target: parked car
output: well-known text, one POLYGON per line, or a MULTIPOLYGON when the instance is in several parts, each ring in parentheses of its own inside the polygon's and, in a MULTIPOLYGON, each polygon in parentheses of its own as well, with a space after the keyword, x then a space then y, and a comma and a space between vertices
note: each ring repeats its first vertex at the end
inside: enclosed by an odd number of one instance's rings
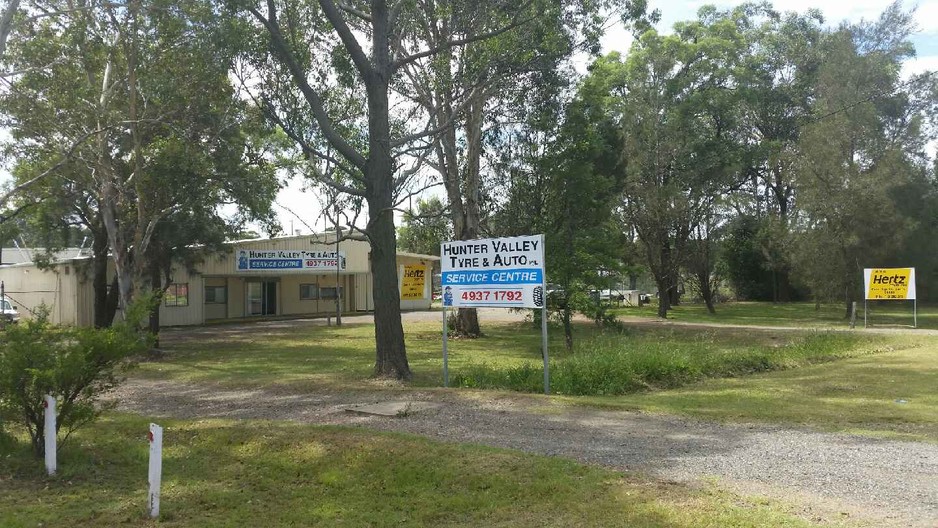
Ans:
POLYGON ((19 322, 20 316, 16 308, 13 304, 7 297, 2 300, 2 313, 0 313, 5 321, 6 322, 10 323, 10 322, 14 323, 19 322))

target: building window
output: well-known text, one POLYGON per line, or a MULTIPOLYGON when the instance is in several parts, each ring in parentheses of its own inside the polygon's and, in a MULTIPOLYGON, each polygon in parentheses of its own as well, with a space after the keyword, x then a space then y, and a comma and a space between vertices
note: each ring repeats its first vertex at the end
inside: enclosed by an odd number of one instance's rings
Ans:
MULTIPOLYGON (((337 287, 321 287, 320 290, 320 298, 324 300, 336 300, 337 287)), ((340 295, 342 290, 339 286, 338 291, 340 295)))
POLYGON ((223 304, 227 303, 227 286, 205 286, 205 304, 223 304))
POLYGON ((174 283, 169 286, 164 294, 164 305, 168 307, 184 307, 189 305, 188 284, 186 283, 174 283))
POLYGON ((317 284, 300 284, 300 300, 316 300, 320 298, 320 291, 317 284))

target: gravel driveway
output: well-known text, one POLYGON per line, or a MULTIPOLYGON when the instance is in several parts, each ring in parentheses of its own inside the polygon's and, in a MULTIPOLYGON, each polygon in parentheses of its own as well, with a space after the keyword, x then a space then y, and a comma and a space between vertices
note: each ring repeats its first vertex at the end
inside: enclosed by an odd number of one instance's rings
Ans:
POLYGON ((787 500, 804 508, 802 515, 815 520, 863 519, 876 526, 938 527, 938 445, 883 440, 761 425, 722 425, 677 417, 573 408, 543 410, 546 399, 529 395, 494 395, 467 391, 394 389, 350 392, 292 393, 280 389, 260 390, 222 390, 177 382, 131 379, 118 390, 119 409, 156 417, 199 418, 210 417, 289 420, 305 423, 354 425, 374 429, 408 432, 444 441, 473 443, 567 457, 612 468, 644 472, 659 478, 693 484, 709 477, 717 477, 720 484, 748 495, 759 494, 787 500), (363 416, 346 412, 352 406, 390 400, 430 401, 443 404, 438 408, 402 417, 363 416))

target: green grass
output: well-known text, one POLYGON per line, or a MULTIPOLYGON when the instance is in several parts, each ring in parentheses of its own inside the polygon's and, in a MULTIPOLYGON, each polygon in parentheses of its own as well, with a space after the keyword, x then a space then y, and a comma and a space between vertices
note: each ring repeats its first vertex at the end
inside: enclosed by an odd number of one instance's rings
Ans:
MULTIPOLYGON (((858 338, 847 334, 833 335, 768 331, 707 330, 674 328, 635 328, 623 334, 605 332, 590 324, 577 324, 574 352, 565 350, 561 329, 551 329, 549 347, 557 390, 571 394, 616 394, 649 388, 674 387, 707 377, 734 375, 795 366, 867 352, 858 338)), ((135 375, 151 378, 167 378, 243 387, 290 385, 300 389, 311 387, 362 387, 371 374, 374 359, 373 328, 369 325, 348 325, 341 327, 300 326, 204 336, 174 343, 167 340, 165 360, 143 364, 135 375)), ((527 323, 485 324, 486 337, 479 339, 450 339, 449 361, 451 381, 458 386, 509 389, 542 392, 540 332, 527 323)), ((413 386, 442 386, 442 347, 439 327, 431 323, 415 323, 406 325, 408 357, 414 376, 413 386)), ((868 336, 873 343, 883 340, 878 336, 868 336)))
MULTIPOLYGON (((930 336, 893 336, 853 333, 639 325, 624 335, 610 335, 586 324, 577 326, 577 349, 572 355, 564 349, 561 330, 551 328, 552 388, 562 402, 679 414, 726 421, 782 423, 938 442, 938 371, 938 339, 930 336), (638 388, 642 392, 614 396, 638 388), (577 392, 591 395, 572 397, 577 392)), ((249 388, 280 386, 286 391, 327 390, 383 390, 386 386, 369 382, 374 357, 371 325, 347 325, 341 328, 301 326, 219 333, 193 341, 168 343, 165 360, 145 363, 132 375, 249 388)), ((526 324, 486 324, 484 339, 450 341, 450 381, 467 386, 489 388, 508 387, 540 393, 542 380, 539 331, 526 324)), ((411 387, 439 387, 442 383, 441 337, 435 323, 406 325, 408 354, 415 377, 411 387)))
MULTIPOLYGON (((813 303, 730 302, 716 305, 716 314, 709 314, 703 304, 685 303, 673 308, 667 317, 673 321, 762 326, 831 327, 844 328, 849 327, 849 321, 845 317, 844 305, 824 304, 817 311, 813 303)), ((912 326, 913 322, 912 302, 871 302, 869 306, 869 322, 872 327, 912 326)), ((918 308, 918 327, 925 329, 938 329, 938 306, 920 304, 918 308)), ((653 318, 657 317, 657 306, 652 304, 641 307, 613 308, 613 313, 622 316, 653 318)), ((863 327, 863 302, 858 304, 857 327, 863 327)))
POLYGON ((762 422, 809 426, 828 430, 933 442, 938 442, 938 344, 934 338, 891 339, 895 351, 853 358, 826 364, 736 378, 712 379, 677 389, 616 397, 565 398, 566 403, 691 416, 711 420, 735 422, 762 422))
MULTIPOLYGON (((694 337, 681 339, 677 333, 671 332, 671 337, 600 334, 581 340, 574 354, 556 360, 550 365, 552 390, 558 394, 581 395, 619 395, 654 389, 679 387, 708 378, 744 376, 758 372, 795 368, 859 354, 872 349, 860 348, 861 339, 855 335, 824 333, 798 337, 789 342, 770 345, 727 343, 727 339, 718 339, 716 333, 704 332, 694 337)), ((539 392, 543 390, 542 366, 526 363, 519 366, 504 368, 482 364, 464 368, 453 376, 453 384, 457 386, 539 392)))
POLYGON ((695 527, 808 526, 812 525, 787 513, 794 508, 759 498, 736 496, 709 486, 695 489, 582 465, 571 461, 490 448, 438 443, 407 435, 370 432, 356 429, 306 426, 281 422, 161 420, 165 428, 161 517, 158 522, 146 518, 147 422, 143 417, 112 414, 74 436, 71 443, 62 449, 57 476, 45 477, 40 462, 29 457, 25 446, 0 457, 0 526, 7 528, 33 527, 120 526, 212 527, 219 526, 422 526, 695 527))

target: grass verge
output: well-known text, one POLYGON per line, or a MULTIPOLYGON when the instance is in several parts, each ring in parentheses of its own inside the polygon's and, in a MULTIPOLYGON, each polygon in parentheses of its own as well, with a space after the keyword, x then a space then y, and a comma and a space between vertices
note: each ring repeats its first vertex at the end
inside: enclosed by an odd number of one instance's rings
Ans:
POLYGON ((710 488, 696 489, 629 476, 560 459, 489 448, 438 443, 407 435, 370 432, 356 429, 308 426, 278 422, 166 421, 161 518, 157 521, 146 519, 147 422, 143 417, 113 414, 77 434, 61 452, 58 476, 45 477, 40 462, 30 458, 25 447, 0 457, 0 525, 9 528, 32 527, 115 526, 119 525, 185 527, 246 526, 381 526, 746 527, 800 527, 813 525, 789 514, 789 508, 764 499, 742 497, 710 488))
POLYGON ((564 403, 650 412, 687 415, 709 420, 732 422, 762 422, 809 426, 828 430, 938 443, 938 394, 934 389, 938 384, 938 341, 933 339, 907 338, 891 340, 895 349, 891 352, 852 358, 827 364, 736 378, 711 379, 677 389, 614 397, 591 397, 563 398, 564 403))
MULTIPOLYGON (((789 342, 775 345, 741 344, 731 345, 711 332, 704 332, 690 339, 668 338, 640 338, 618 334, 598 334, 580 342, 575 353, 551 363, 551 386, 557 394, 582 395, 622 395, 650 389, 661 389, 678 387, 707 378, 740 376, 761 372, 794 368, 847 357, 861 353, 859 337, 847 334, 823 333, 798 337, 789 342)), ((540 366, 527 363, 516 367, 501 368, 487 364, 479 364, 460 370, 452 379, 455 386, 537 392, 544 390, 540 366)))
MULTIPOLYGON (((785 303, 753 302, 729 302, 716 305, 716 313, 711 315, 701 303, 684 303, 671 309, 668 313, 668 320, 695 323, 715 323, 736 325, 806 327, 822 328, 826 327, 847 328, 850 322, 845 317, 845 307, 840 304, 823 304, 817 307, 812 303, 797 302, 785 303)), ((871 301, 868 306, 868 321, 871 327, 911 327, 913 323, 913 309, 911 301, 871 301)), ((918 327, 925 329, 938 329, 938 306, 931 304, 918 304, 918 327)), ((657 318, 657 305, 651 304, 641 307, 619 307, 610 309, 615 315, 628 317, 657 318)), ((863 301, 858 303, 857 324, 863 326, 863 301)))

